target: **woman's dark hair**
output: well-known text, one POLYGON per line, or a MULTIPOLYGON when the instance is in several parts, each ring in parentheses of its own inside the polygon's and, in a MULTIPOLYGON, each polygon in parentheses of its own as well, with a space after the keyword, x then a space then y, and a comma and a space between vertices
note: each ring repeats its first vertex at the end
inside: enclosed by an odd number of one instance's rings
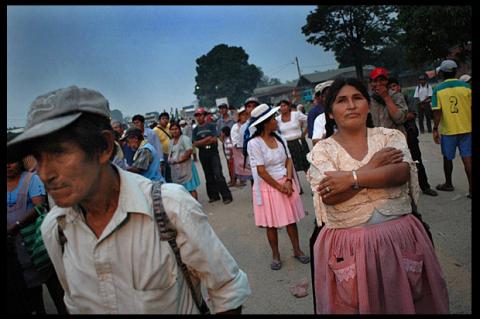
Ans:
MULTIPOLYGON (((264 130, 265 124, 270 121, 272 117, 276 117, 273 115, 268 118, 262 122, 257 125, 256 126, 256 130, 254 134, 244 143, 243 153, 244 157, 244 169, 246 165, 246 161, 248 154, 248 143, 254 138, 261 135, 261 134, 264 130)), ((281 137, 276 133, 275 132, 271 132, 270 136, 273 136, 280 142, 284 149, 286 154, 288 154, 286 147, 281 137)))
POLYGON ((226 135, 224 136, 230 137, 230 134, 231 130, 229 126, 225 126, 221 128, 221 132, 222 132, 226 135))
POLYGON ((284 99, 282 100, 280 100, 277 104, 277 106, 279 106, 283 103, 289 106, 290 108, 291 104, 288 100, 284 99))
MULTIPOLYGON (((325 103, 324 107, 325 109, 326 123, 325 127, 326 129, 326 137, 333 135, 334 129, 336 125, 335 121, 328 116, 332 113, 332 106, 339 92, 344 86, 349 85, 355 88, 364 96, 370 106, 371 99, 368 90, 364 83, 356 78, 337 78, 332 84, 327 92, 325 99, 325 103)), ((370 112, 368 113, 366 122, 366 126, 371 128, 374 127, 370 112)))
POLYGON ((173 121, 170 123, 170 127, 168 128, 173 129, 171 128, 176 127, 180 130, 180 134, 181 136, 182 132, 179 122, 173 121))
MULTIPOLYGON (((92 113, 83 113, 75 122, 60 130, 31 141, 31 148, 35 157, 42 149, 54 148, 63 142, 75 142, 86 154, 88 159, 92 159, 108 148, 108 143, 102 134, 102 131, 107 130, 111 131, 114 134, 108 118, 92 113)), ((114 154, 116 149, 115 147, 114 147, 114 154)))

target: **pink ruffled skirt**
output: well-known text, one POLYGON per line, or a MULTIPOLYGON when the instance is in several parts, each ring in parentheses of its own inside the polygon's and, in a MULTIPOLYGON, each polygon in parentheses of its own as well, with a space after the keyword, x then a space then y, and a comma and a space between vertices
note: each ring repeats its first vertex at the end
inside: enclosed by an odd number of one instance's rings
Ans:
MULTIPOLYGON (((284 194, 272 187, 262 179, 258 178, 259 183, 262 205, 258 205, 256 201, 255 186, 252 189, 254 214, 256 226, 263 227, 272 227, 279 228, 299 221, 305 216, 304 209, 297 185, 293 182, 293 192, 290 197, 284 194)), ((279 183, 283 184, 287 177, 277 180, 279 183)))
POLYGON ((449 303, 447 289, 443 274, 432 245, 420 221, 410 214, 396 219, 378 224, 362 226, 345 229, 333 229, 323 228, 318 236, 314 246, 315 288, 317 313, 322 314, 436 314, 449 312, 449 303))

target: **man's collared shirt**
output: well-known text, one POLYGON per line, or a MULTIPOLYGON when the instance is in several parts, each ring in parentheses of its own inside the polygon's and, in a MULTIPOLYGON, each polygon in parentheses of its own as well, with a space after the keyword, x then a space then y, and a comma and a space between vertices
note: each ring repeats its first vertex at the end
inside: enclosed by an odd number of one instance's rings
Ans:
POLYGON ((220 135, 221 129, 226 126, 227 126, 231 129, 232 127, 235 123, 233 119, 229 116, 228 116, 226 120, 225 120, 222 115, 221 117, 217 119, 216 126, 218 135, 220 135))
POLYGON ((375 127, 382 127, 394 129, 398 129, 399 130, 406 135, 406 131, 403 124, 406 120, 406 116, 408 112, 408 107, 404 98, 403 94, 398 92, 390 95, 394 103, 399 110, 394 117, 391 117, 388 108, 382 98, 378 96, 372 96, 370 106, 370 112, 372 116, 372 120, 375 127), (376 99, 382 99, 382 103, 378 102, 376 99))
POLYGON ((314 128, 314 122, 318 115, 324 113, 324 109, 323 105, 319 102, 313 106, 311 110, 309 110, 307 117, 307 124, 308 138, 312 139, 313 132, 314 128))
MULTIPOLYGON (((120 190, 118 206, 111 220, 98 239, 87 225, 84 216, 78 207, 62 208, 54 206, 41 226, 43 240, 65 293, 65 302, 69 313, 129 314, 198 313, 191 296, 190 291, 176 262, 174 254, 167 241, 160 241, 158 228, 154 219, 151 194, 152 182, 139 175, 117 169, 120 177, 120 190), (67 240, 62 255, 57 226, 58 216, 64 216, 64 233, 67 240)), ((246 275, 239 267, 213 231, 201 206, 180 184, 164 184, 161 189, 164 207, 169 218, 177 230, 177 241, 183 262, 201 276, 202 285, 208 290, 209 303, 214 313, 236 308, 243 304, 251 293, 246 275)))

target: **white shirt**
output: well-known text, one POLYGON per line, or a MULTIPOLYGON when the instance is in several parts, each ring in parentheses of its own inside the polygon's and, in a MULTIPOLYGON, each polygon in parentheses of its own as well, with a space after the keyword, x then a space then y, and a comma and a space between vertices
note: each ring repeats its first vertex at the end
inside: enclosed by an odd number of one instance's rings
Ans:
POLYGON ((414 98, 418 98, 420 102, 422 102, 429 97, 433 96, 432 95, 432 87, 427 83, 425 86, 417 85, 416 90, 415 88, 414 98))
POLYGON ((238 122, 234 124, 231 129, 231 140, 234 147, 243 147, 243 135, 241 134, 241 130, 242 124, 241 124, 238 122))
POLYGON ((295 139, 301 138, 302 134, 303 128, 305 128, 307 124, 307 115, 297 111, 292 111, 290 114, 290 121, 286 122, 283 122, 280 115, 276 117, 278 124, 279 131, 280 131, 282 136, 288 141, 297 140, 295 139))
MULTIPOLYGON (((98 239, 85 222, 85 218, 78 208, 62 208, 55 206, 46 217, 41 227, 44 242, 65 293, 64 299, 69 313, 129 314, 198 313, 181 271, 178 267, 172 250, 167 241, 160 241, 158 228, 154 219, 151 194, 152 182, 140 175, 117 169, 120 177, 120 192, 118 206, 112 218, 98 239), (65 216, 64 234, 67 239, 62 256, 57 229, 57 216, 65 216)), ((251 293, 246 274, 241 270, 212 229, 200 203, 193 198, 183 186, 175 184, 164 184, 161 189, 164 209, 177 230, 177 242, 183 262, 200 275, 202 288, 207 289, 212 313, 220 312, 236 308, 243 304, 251 293)))
POLYGON ((322 113, 315 118, 314 125, 313 129, 312 140, 317 140, 322 139, 324 134, 326 134, 326 128, 325 130, 326 121, 326 117, 325 113, 322 113))
POLYGON ((262 201, 260 191, 260 183, 259 179, 262 178, 258 175, 257 166, 263 165, 270 176, 277 180, 282 178, 288 174, 285 165, 286 159, 291 157, 285 138, 281 137, 285 146, 285 148, 276 140, 278 145, 275 149, 271 149, 260 136, 254 137, 256 138, 251 139, 247 146, 248 158, 252 171, 252 176, 254 180, 254 186, 253 186, 255 197, 254 199, 258 205, 262 205, 262 201))

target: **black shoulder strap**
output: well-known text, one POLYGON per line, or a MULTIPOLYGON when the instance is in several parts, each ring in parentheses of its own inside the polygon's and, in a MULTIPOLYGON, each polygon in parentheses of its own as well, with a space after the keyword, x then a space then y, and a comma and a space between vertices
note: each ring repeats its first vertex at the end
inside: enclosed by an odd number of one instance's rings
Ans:
POLYGON ((67 242, 67 239, 64 234, 63 230, 65 226, 65 216, 61 216, 57 217, 57 230, 61 247, 62 253, 63 255, 65 243, 67 242))
POLYGON ((207 306, 201 295, 200 290, 194 287, 190 274, 186 266, 181 259, 181 256, 176 241, 176 237, 177 233, 175 228, 168 217, 163 207, 161 193, 161 187, 162 183, 159 181, 154 181, 152 185, 152 198, 155 218, 160 231, 160 240, 168 242, 174 253, 177 263, 183 274, 187 284, 191 291, 195 304, 202 314, 208 313, 209 311, 207 306))
POLYGON ((158 124, 157 128, 161 129, 170 140, 172 138, 171 135, 160 126, 158 124))

